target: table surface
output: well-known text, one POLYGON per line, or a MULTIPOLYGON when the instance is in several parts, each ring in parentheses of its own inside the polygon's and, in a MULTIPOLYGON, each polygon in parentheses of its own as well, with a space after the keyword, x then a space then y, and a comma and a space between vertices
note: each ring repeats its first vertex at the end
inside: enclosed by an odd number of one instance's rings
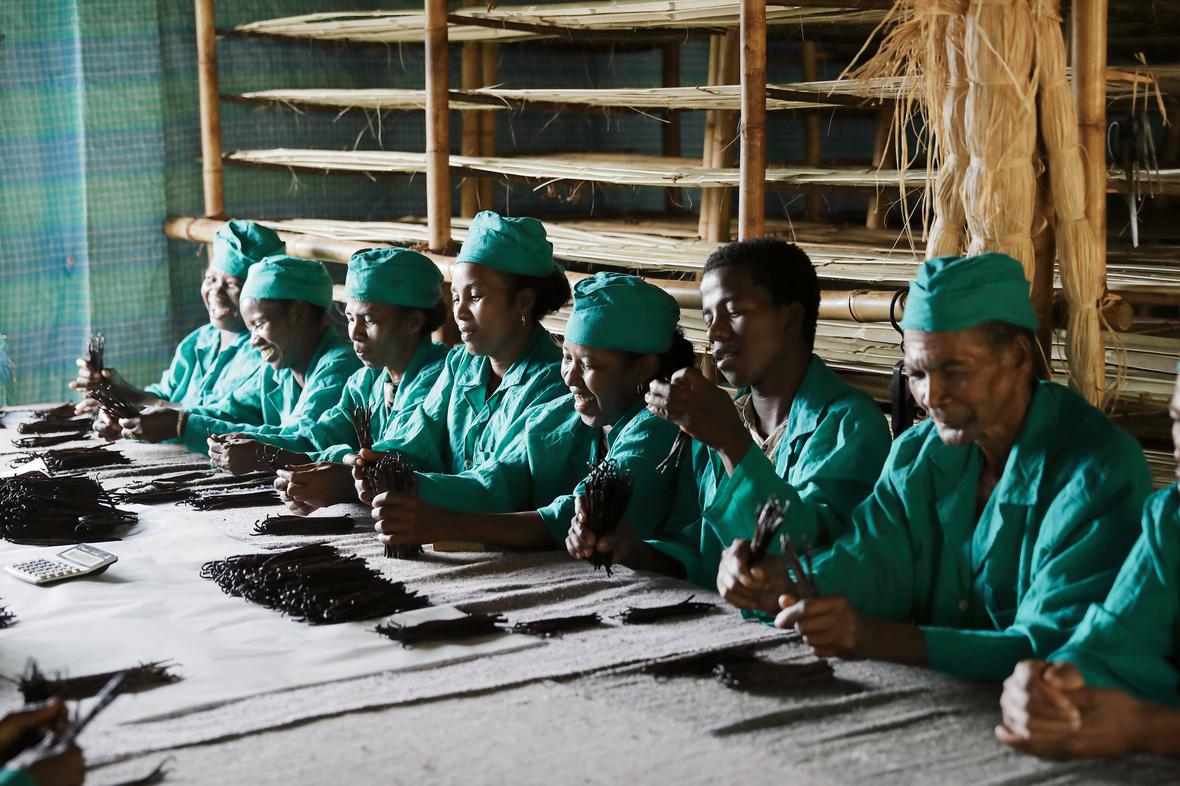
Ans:
MULTIPOLYGON (((626 605, 653 605, 693 594, 719 603, 718 611, 697 620, 642 626, 608 626, 522 650, 410 671, 387 672, 317 685, 307 684, 165 719, 128 724, 96 722, 80 739, 91 766, 87 784, 114 784, 142 776, 167 758, 168 783, 303 784, 326 783, 787 783, 1180 783, 1180 763, 1146 756, 1100 762, 1049 762, 1013 753, 994 741, 999 685, 964 682, 924 670, 879 663, 832 661, 836 677, 826 684, 791 688, 780 683, 780 671, 813 660, 797 640, 740 620, 715 597, 671 580, 618 568, 610 579, 556 553, 431 553, 416 562, 391 566, 369 534, 359 533, 327 539, 429 594, 432 601, 521 619, 591 610, 610 616, 626 605), (644 659, 756 643, 762 664, 741 687, 727 687, 709 674, 658 678, 643 672, 644 659)), ((145 522, 128 537, 127 546, 168 526, 179 533, 211 526, 226 534, 227 554, 245 550, 252 522, 270 510, 251 509, 200 514, 174 505, 135 507, 145 522)), ((179 447, 121 443, 116 446, 139 466, 195 461, 179 447)), ((37 468, 37 462, 12 469, 14 430, 25 414, 11 411, 0 429, 0 475, 37 468)), ((129 482, 128 467, 94 472, 109 489, 129 482)), ((19 695, 8 682, 0 684, 3 710, 19 704, 19 695)), ((81 644, 71 674, 86 673, 87 651, 81 644)), ((53 592, 85 592, 86 583, 76 581, 53 592)), ((239 598, 218 597, 209 604, 243 604, 239 598)), ((299 539, 278 539, 261 546, 287 546, 299 539)), ((15 547, 0 543, 0 559, 15 547)))

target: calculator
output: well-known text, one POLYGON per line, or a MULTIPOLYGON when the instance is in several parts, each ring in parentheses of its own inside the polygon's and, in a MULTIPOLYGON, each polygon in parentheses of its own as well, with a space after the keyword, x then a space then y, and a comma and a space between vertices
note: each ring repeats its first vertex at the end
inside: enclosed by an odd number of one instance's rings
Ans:
POLYGON ((19 579, 33 584, 42 585, 89 574, 101 572, 119 559, 116 555, 87 544, 80 544, 66 549, 49 558, 36 558, 7 565, 5 570, 19 579))

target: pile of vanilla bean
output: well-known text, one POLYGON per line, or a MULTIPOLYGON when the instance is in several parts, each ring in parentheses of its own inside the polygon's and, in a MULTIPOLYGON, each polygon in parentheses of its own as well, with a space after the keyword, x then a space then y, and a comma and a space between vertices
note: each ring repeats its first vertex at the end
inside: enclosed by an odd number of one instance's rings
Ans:
MULTIPOLYGON (((582 484, 582 503, 589 529, 600 539, 614 530, 625 513, 632 494, 632 483, 629 474, 620 468, 614 459, 605 459, 592 469, 582 484)), ((613 553, 595 548, 589 559, 595 570, 604 567, 608 576, 612 575, 613 553)))
POLYGON ((389 581, 367 566, 363 558, 342 555, 331 545, 315 544, 275 553, 243 554, 205 563, 201 569, 201 576, 218 584, 224 592, 312 624, 332 624, 371 619, 428 606, 427 599, 407 589, 403 583, 389 581))
POLYGON ((50 477, 38 471, 0 479, 0 537, 11 542, 29 545, 66 545, 84 542, 115 540, 137 521, 137 514, 117 509, 110 494, 92 479, 81 477, 50 477))
POLYGON ((22 675, 15 680, 27 704, 42 702, 55 697, 71 701, 78 701, 96 696, 113 676, 124 672, 124 678, 119 687, 119 693, 135 693, 178 682, 181 678, 170 671, 176 665, 164 662, 149 662, 129 669, 71 677, 66 677, 61 674, 47 675, 31 660, 22 675))
MULTIPOLYGON (((365 462, 360 469, 365 485, 374 496, 388 492, 417 494, 417 479, 412 467, 398 453, 386 453, 376 462, 365 462)), ((371 410, 366 404, 355 408, 351 414, 352 423, 358 438, 359 449, 371 450, 373 445, 371 429, 371 410)), ((421 544, 385 544, 385 556, 391 558, 410 559, 422 554, 421 544)))

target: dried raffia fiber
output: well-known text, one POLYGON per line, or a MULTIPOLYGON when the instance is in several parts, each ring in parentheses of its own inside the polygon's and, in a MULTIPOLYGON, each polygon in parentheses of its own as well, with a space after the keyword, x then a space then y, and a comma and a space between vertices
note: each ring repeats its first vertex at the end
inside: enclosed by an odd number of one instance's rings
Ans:
MULTIPOLYGON (((1062 35, 1058 2, 1054 0, 1032 0, 1035 7, 1035 34, 1037 63, 1040 74, 1038 95, 1041 133, 1046 152, 1056 224, 1057 256, 1063 288, 1069 305, 1066 352, 1072 384, 1090 403, 1102 406, 1105 388, 1105 355, 1102 318, 1100 304, 1106 293, 1105 260, 1100 257, 1098 240, 1085 214, 1086 188, 1073 93, 1066 77, 1065 43, 1062 35)), ((1102 162, 1091 162, 1091 166, 1100 166, 1102 162)))
POLYGON ((933 204, 934 215, 927 241, 926 257, 961 255, 967 245, 965 208, 962 195, 963 180, 969 159, 964 126, 967 92, 966 69, 963 48, 966 21, 961 9, 965 0, 956 0, 959 11, 937 15, 926 40, 930 63, 945 75, 945 82, 933 75, 927 84, 935 90, 928 94, 935 131, 937 172, 935 179, 933 204))
POLYGON ((61 545, 104 540, 114 540, 137 520, 136 514, 117 509, 108 493, 96 481, 83 477, 51 478, 43 473, 33 472, 0 479, 0 536, 11 542, 32 545, 61 545))
POLYGON ((49 434, 66 432, 84 434, 90 431, 92 424, 92 418, 83 416, 79 417, 72 417, 65 418, 49 418, 29 421, 18 425, 17 432, 23 434, 49 434))
POLYGON ((400 643, 405 647, 427 642, 457 640, 498 634, 504 632, 501 626, 505 618, 499 614, 475 613, 452 619, 443 619, 429 620, 413 624, 401 624, 393 621, 389 621, 376 627, 376 632, 400 643))
POLYGON ((645 607, 628 607, 618 614, 617 618, 625 624, 648 624, 671 618, 695 616, 713 611, 717 608, 712 603, 693 601, 694 596, 690 595, 682 601, 673 604, 645 607))
POLYGON ((595 613, 544 618, 515 622, 510 628, 512 632, 548 638, 558 637, 563 633, 600 626, 603 624, 599 615, 595 613))
POLYGON ((176 665, 165 662, 150 662, 128 669, 69 678, 57 673, 51 677, 42 672, 35 662, 30 661, 24 673, 15 680, 27 704, 46 701, 54 697, 75 701, 93 697, 98 694, 111 678, 121 673, 125 675, 119 687, 119 693, 135 693, 178 682, 181 678, 170 671, 176 665))
POLYGON ((245 554, 205 563, 201 569, 201 576, 218 584, 225 593, 289 615, 294 619, 312 624, 332 624, 370 619, 428 606, 427 599, 407 589, 403 583, 389 581, 373 570, 359 556, 344 556, 327 544, 315 544, 284 551, 279 553, 245 554))
POLYGON ((41 459, 51 475, 114 465, 126 465, 132 462, 119 451, 101 445, 91 447, 57 448, 39 452, 27 453, 13 462, 14 466, 41 459))
POLYGON ((670 449, 669 453, 657 466, 657 471, 661 474, 665 474, 678 468, 688 447, 691 442, 691 438, 683 431, 679 431, 676 436, 670 449))
POLYGON ((349 516, 332 516, 308 517, 289 515, 273 515, 257 521, 254 526, 252 535, 290 536, 295 535, 314 535, 318 536, 346 534, 355 532, 357 521, 349 516))
MULTIPOLYGON (((629 473, 619 467, 614 459, 604 459, 592 468, 582 484, 582 507, 590 530, 599 540, 613 531, 625 513, 632 494, 632 481, 629 473)), ((614 554, 595 549, 589 559, 595 570, 604 567, 610 577, 614 554)))
MULTIPOLYGON (((388 492, 411 494, 417 494, 417 479, 411 466, 398 453, 387 453, 382 456, 380 460, 364 464, 361 470, 366 485, 374 496, 388 492)), ((421 544, 385 544, 385 556, 390 558, 411 559, 422 553, 421 544)))

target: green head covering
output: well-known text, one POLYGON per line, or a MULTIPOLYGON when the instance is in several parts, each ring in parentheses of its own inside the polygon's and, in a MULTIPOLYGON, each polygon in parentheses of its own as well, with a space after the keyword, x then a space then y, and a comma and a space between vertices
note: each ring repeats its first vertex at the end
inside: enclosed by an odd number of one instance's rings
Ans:
POLYGON ((638 353, 663 353, 672 346, 680 309, 673 297, 660 288, 632 275, 603 272, 577 282, 573 292, 573 309, 564 334, 566 339, 572 343, 606 349, 638 353))
POLYGON ((211 266, 237 278, 246 279, 251 266, 264 258, 285 252, 285 245, 276 232, 268 227, 249 221, 234 220, 226 222, 215 234, 211 250, 210 262, 211 266))
POLYGON ((360 251, 352 255, 349 261, 345 287, 345 296, 355 300, 414 308, 432 308, 441 301, 442 274, 432 260, 417 252, 402 248, 379 248, 360 251))
POLYGON ((547 240, 546 232, 541 222, 533 218, 505 218, 491 211, 482 211, 471 220, 467 236, 455 261, 459 263, 468 262, 481 264, 505 272, 535 277, 544 277, 563 269, 553 258, 552 244, 547 240))
POLYGON ((301 300, 326 309, 331 305, 333 291, 331 278, 322 262, 281 255, 274 255, 263 260, 251 268, 241 294, 242 298, 285 300, 301 300))
POLYGON ((972 258, 942 257, 927 260, 920 266, 916 280, 910 286, 901 327, 929 332, 949 332, 970 328, 989 321, 1000 321, 1035 330, 1040 326, 1030 300, 1030 289, 1020 263, 1005 254, 986 253, 972 258))

